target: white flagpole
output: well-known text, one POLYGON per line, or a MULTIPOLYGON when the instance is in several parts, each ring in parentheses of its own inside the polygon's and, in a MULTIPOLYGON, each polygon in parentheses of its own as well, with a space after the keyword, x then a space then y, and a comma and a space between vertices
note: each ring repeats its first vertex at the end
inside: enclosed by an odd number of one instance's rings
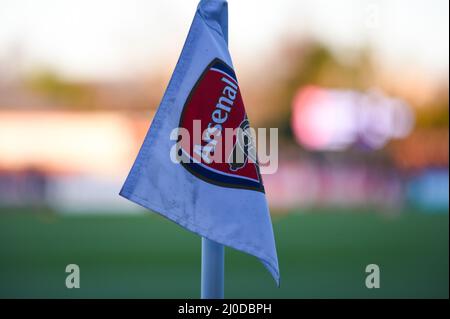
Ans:
MULTIPOLYGON (((218 243, 203 237, 202 238, 202 249, 201 272, 201 299, 224 299, 224 246, 218 243)), ((223 34, 226 43, 228 44, 228 15, 225 16, 225 21, 221 21, 223 34)))
POLYGON ((202 251, 201 274, 201 299, 224 299, 224 246, 220 244, 203 237, 202 238, 202 251))

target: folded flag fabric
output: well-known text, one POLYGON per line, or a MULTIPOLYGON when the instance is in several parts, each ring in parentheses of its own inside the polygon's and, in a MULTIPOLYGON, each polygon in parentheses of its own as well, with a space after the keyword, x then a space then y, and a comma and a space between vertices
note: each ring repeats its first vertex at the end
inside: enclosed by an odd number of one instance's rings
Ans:
POLYGON ((255 256, 263 263, 278 284, 280 279, 276 249, 271 221, 253 142, 248 134, 236 135, 229 149, 220 144, 224 161, 213 161, 213 154, 219 151, 219 147, 211 142, 211 136, 224 136, 226 129, 240 128, 245 132, 249 125, 237 79, 228 49, 227 40, 228 25, 227 2, 223 0, 202 0, 199 4, 182 52, 171 79, 135 162, 123 186, 120 195, 171 220, 189 230, 211 240, 255 256), (200 143, 195 144, 195 138, 182 136, 184 131, 195 135, 196 130, 201 131, 200 143), (243 160, 237 162, 236 157, 239 150, 243 152, 243 160), (208 132, 209 138, 205 139, 202 132, 208 132), (174 148, 178 161, 173 160, 174 148))

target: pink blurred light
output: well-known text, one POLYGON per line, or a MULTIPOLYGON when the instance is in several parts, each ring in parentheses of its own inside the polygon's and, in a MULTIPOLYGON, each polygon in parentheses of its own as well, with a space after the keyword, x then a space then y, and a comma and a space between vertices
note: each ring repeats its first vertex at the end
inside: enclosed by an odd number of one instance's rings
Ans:
POLYGON ((308 86, 298 92, 294 98, 293 107, 294 105, 292 120, 292 126, 297 142, 311 149, 319 149, 326 145, 329 139, 329 135, 328 132, 321 130, 317 130, 317 119, 320 115, 321 111, 314 107, 314 105, 320 105, 321 100, 327 99, 326 92, 315 86, 308 86))
POLYGON ((411 132, 414 121, 414 115, 409 106, 401 100, 384 96, 380 91, 370 91, 366 93, 349 90, 336 90, 326 89, 314 86, 308 86, 298 90, 293 100, 292 128, 297 142, 309 150, 344 150, 354 144, 360 143, 371 149, 381 149, 391 138, 404 138, 411 132))

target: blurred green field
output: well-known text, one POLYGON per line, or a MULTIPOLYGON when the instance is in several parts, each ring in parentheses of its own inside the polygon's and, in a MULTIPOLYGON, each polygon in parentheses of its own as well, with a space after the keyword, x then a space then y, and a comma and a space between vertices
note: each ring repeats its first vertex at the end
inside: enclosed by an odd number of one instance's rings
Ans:
MULTIPOLYGON (((226 250, 226 275, 225 297, 232 298, 416 298, 448 298, 449 226, 448 214, 424 214, 409 212, 393 217, 367 212, 333 212, 322 211, 306 214, 292 214, 273 218, 282 278, 280 288, 276 287, 269 274, 255 258, 231 249, 226 250), (367 289, 365 285, 365 266, 372 263, 379 264, 381 271, 381 289, 367 289)), ((0 210, 0 297, 5 298, 74 298, 198 298, 200 291, 200 238, 154 214, 134 215, 64 215, 32 211, 22 213, 0 210), (81 289, 69 289, 65 288, 65 266, 71 263, 79 264, 81 271, 81 289)))

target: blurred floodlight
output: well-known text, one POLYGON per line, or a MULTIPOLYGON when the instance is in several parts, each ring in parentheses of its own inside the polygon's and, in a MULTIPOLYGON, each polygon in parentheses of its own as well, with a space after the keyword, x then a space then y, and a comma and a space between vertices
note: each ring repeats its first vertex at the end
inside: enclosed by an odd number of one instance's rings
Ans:
POLYGON ((292 126, 295 137, 300 144, 311 150, 344 150, 353 145, 360 145, 370 149, 380 149, 392 138, 404 138, 411 132, 414 122, 414 115, 409 105, 398 99, 390 98, 377 91, 372 91, 365 93, 349 90, 335 90, 322 88, 314 86, 308 86, 299 90, 295 96, 293 102, 292 126))

